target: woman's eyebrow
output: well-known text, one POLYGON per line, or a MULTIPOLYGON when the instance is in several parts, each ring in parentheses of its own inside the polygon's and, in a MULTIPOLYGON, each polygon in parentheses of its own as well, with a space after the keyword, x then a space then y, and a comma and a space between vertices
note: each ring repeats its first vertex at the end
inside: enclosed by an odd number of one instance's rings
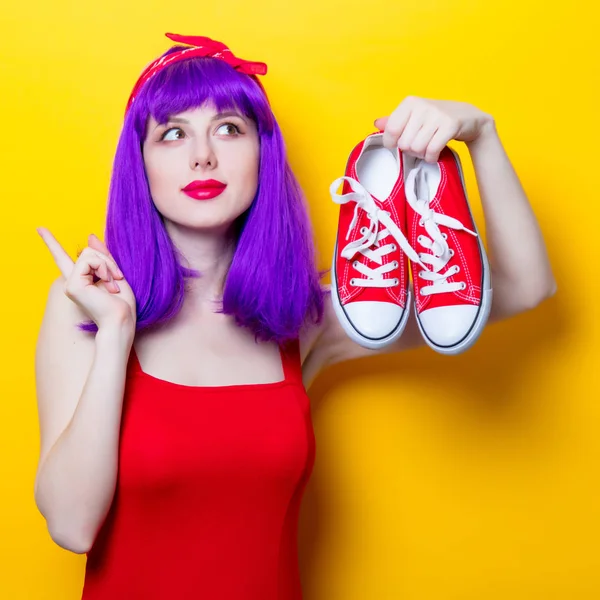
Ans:
POLYGON ((185 119, 178 117, 169 117, 164 121, 163 122, 157 121, 156 124, 153 130, 159 129, 161 127, 165 126, 169 123, 178 123, 189 124, 189 121, 185 119))
POLYGON ((223 112, 217 113, 212 119, 213 121, 216 120, 227 117, 237 117, 241 119, 245 122, 246 120, 244 116, 238 112, 234 111, 225 111, 223 112))

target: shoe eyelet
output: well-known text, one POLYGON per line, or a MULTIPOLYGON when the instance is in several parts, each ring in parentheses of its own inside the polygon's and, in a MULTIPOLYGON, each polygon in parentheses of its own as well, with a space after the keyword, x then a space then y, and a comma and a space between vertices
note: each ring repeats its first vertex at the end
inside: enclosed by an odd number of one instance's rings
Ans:
POLYGON ((355 268, 357 267, 358 263, 358 261, 354 261, 352 266, 355 268))
POLYGON ((350 281, 350 285, 353 286, 355 285, 355 280, 353 277, 350 281))
POLYGON ((460 272, 460 268, 457 264, 454 269, 454 273, 458 273, 460 272))
POLYGON ((423 278, 424 271, 420 271, 418 274, 419 279, 420 278, 423 278))
POLYGON ((442 233, 442 236, 446 241, 448 237, 446 233, 442 233))
POLYGON ((395 251, 397 248, 395 244, 394 244, 392 244, 392 249, 390 250, 395 251))
POLYGON ((394 285, 397 285, 395 286, 399 285, 399 279, 395 278, 394 281, 394 285))
POLYGON ((465 282, 461 282, 461 286, 460 289, 463 290, 467 288, 465 287, 467 287, 465 282))
POLYGON ((420 219, 418 223, 418 224, 420 227, 424 227, 424 223, 423 219, 420 219))
POLYGON ((449 252, 451 257, 453 257, 455 253, 456 252, 452 249, 451 248, 449 252))
POLYGON ((361 226, 360 233, 364 235, 365 231, 366 233, 367 228, 363 226, 362 228, 361 226))
POLYGON ((394 268, 398 268, 399 266, 399 265, 398 261, 394 261, 393 264, 394 268))

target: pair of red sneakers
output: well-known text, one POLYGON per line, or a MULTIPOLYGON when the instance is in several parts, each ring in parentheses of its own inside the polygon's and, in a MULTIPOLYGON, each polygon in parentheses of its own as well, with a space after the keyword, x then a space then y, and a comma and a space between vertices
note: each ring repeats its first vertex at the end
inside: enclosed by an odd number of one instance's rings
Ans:
POLYGON ((383 146, 383 133, 379 131, 368 136, 355 147, 350 155, 344 176, 337 179, 330 186, 331 197, 340 207, 338 230, 332 267, 332 298, 337 317, 347 334, 360 345, 378 350, 397 340, 403 333, 413 304, 420 331, 429 346, 442 354, 457 354, 466 350, 477 340, 488 319, 492 295, 489 264, 469 206, 459 157, 451 148, 445 147, 435 165, 401 152, 398 148, 392 151, 383 146), (342 184, 342 195, 336 194, 342 184))

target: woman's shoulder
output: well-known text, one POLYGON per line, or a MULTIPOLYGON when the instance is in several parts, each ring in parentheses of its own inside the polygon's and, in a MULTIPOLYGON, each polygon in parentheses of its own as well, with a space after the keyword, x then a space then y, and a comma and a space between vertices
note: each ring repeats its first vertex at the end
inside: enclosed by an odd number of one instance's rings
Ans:
POLYGON ((60 275, 53 281, 52 281, 48 290, 46 306, 46 311, 51 311, 53 315, 57 316, 59 315, 67 319, 71 319, 74 324, 88 319, 88 317, 78 305, 67 297, 65 293, 65 288, 66 280, 64 276, 60 275))
POLYGON ((89 317, 85 313, 77 304, 67 297, 64 291, 65 281, 64 276, 59 276, 50 285, 36 344, 36 366, 41 367, 47 367, 49 374, 58 363, 63 364, 68 369, 70 365, 73 370, 89 367, 94 351, 94 335, 80 329, 78 324, 88 321, 89 317))
POLYGON ((322 320, 318 323, 311 321, 307 323, 299 333, 299 348, 303 372, 303 377, 306 384, 310 384, 327 362, 327 355, 320 343, 323 338, 323 332, 329 327, 332 314, 330 298, 330 290, 331 286, 328 284, 320 284, 324 295, 324 308, 322 320))
POLYGON ((301 358, 303 363, 312 351, 326 323, 327 318, 330 288, 330 284, 321 284, 321 289, 324 296, 324 305, 323 318, 318 324, 309 319, 299 333, 299 342, 301 358))
POLYGON ((94 357, 94 336, 79 329, 76 325, 87 318, 81 309, 64 294, 65 279, 61 276, 50 285, 45 309, 37 339, 35 351, 35 367, 36 393, 40 423, 41 445, 40 464, 46 454, 68 423, 74 413, 94 357))

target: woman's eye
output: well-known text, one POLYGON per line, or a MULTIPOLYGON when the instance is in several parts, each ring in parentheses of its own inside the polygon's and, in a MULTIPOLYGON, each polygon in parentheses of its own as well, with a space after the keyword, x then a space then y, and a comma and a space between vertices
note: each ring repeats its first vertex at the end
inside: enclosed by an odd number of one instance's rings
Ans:
POLYGON ((233 128, 233 133, 236 134, 242 133, 241 132, 240 128, 236 125, 232 123, 225 123, 221 125, 220 125, 217 131, 221 131, 222 129, 226 127, 233 128))
POLYGON ((180 128, 170 128, 163 133, 160 139, 163 140, 170 141, 174 141, 178 139, 183 139, 180 137, 178 137, 167 139, 167 135, 171 133, 172 132, 179 132, 184 133, 182 129, 180 128))

